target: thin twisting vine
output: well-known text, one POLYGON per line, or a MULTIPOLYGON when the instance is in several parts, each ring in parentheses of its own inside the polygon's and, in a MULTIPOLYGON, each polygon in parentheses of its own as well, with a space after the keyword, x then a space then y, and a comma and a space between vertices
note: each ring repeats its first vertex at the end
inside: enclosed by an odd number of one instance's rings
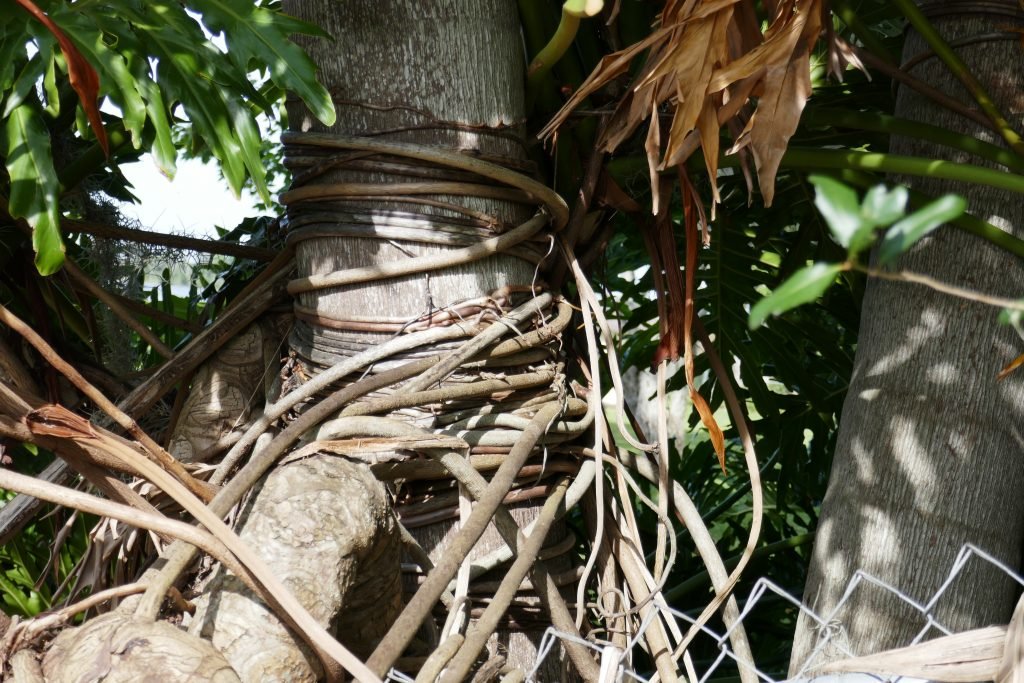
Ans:
MULTIPOLYGON (((395 665, 438 601, 455 610, 467 598, 465 581, 475 581, 503 562, 513 561, 490 603, 464 631, 444 638, 421 670, 422 680, 462 680, 496 629, 508 627, 508 609, 521 601, 525 577, 556 630, 569 634, 563 645, 582 680, 598 681, 599 665, 580 641, 647 623, 645 637, 662 678, 674 677, 688 638, 668 609, 661 592, 677 552, 666 500, 649 501, 635 484, 630 469, 656 482, 668 453, 623 432, 635 455, 616 447, 601 405, 600 365, 605 363, 618 398, 618 424, 625 424, 622 386, 616 360, 602 351, 613 346, 608 324, 567 240, 561 240, 562 256, 581 296, 587 358, 577 361, 591 386, 572 389, 568 383, 564 333, 570 329, 575 309, 537 280, 428 310, 415 318, 333 316, 296 300, 292 343, 307 377, 272 397, 220 460, 209 479, 216 493, 202 515, 222 520, 274 465, 321 454, 367 463, 383 482, 405 482, 395 510, 408 529, 460 516, 462 524, 433 562, 404 527, 401 540, 425 578, 363 667, 335 648, 316 647, 330 676, 338 663, 361 680, 379 680, 395 665), (590 555, 583 571, 552 572, 545 562, 576 547, 572 538, 543 547, 552 524, 582 502, 591 523, 590 555), (647 568, 633 508, 638 501, 653 509, 669 542, 667 558, 660 546, 655 573, 647 568), (509 503, 544 497, 539 517, 522 528, 510 514, 509 503), (491 522, 507 546, 470 561, 470 551, 491 522), (579 582, 575 606, 565 600, 560 586, 579 582), (355 343, 356 333, 384 335, 380 344, 355 343), (325 352, 317 348, 318 334, 342 342, 325 352), (460 494, 476 502, 460 514, 460 494), (457 483, 459 494, 441 483, 442 477, 457 483), (605 462, 615 466, 610 477, 603 470, 605 462), (586 597, 597 587, 598 600, 586 597)), ((297 186, 281 198, 289 207, 291 252, 303 241, 335 236, 445 245, 448 251, 288 280, 287 291, 294 295, 435 272, 501 254, 513 255, 545 273, 558 232, 569 223, 569 211, 557 194, 515 169, 456 152, 408 144, 320 134, 285 134, 297 186), (518 225, 507 225, 493 216, 438 197, 488 197, 535 206, 536 213, 518 225), (416 180, 371 185, 318 180, 346 168, 395 174, 416 180), (370 199, 406 209, 368 210, 361 203, 370 199)), ((204 548, 248 578, 249 552, 211 545, 207 538, 146 519, 144 524, 179 539, 164 552, 162 567, 143 576, 144 594, 134 607, 137 617, 156 619, 164 598, 204 548)), ((707 564, 718 594, 702 619, 726 599, 738 572, 728 577, 695 508, 677 484, 673 500, 707 564)), ((747 647, 743 629, 730 631, 738 652, 747 647)), ((274 263, 278 273, 290 271, 290 253, 274 263)), ((737 606, 730 600, 724 614, 732 626, 737 606)), ((290 608, 280 615, 291 624, 301 615, 290 608)), ((757 492, 756 464, 748 447, 748 461, 757 492)), ((155 389, 136 402, 154 400, 155 389)))

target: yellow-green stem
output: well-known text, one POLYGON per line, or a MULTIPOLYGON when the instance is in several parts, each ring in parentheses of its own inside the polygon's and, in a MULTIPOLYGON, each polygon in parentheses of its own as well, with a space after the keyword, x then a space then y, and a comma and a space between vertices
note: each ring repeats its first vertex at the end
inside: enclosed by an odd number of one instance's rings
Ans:
POLYGON ((544 48, 537 54, 530 64, 527 70, 527 78, 528 88, 536 88, 539 82, 562 57, 568 49, 574 40, 579 26, 580 18, 568 12, 563 9, 560 22, 555 33, 544 48))

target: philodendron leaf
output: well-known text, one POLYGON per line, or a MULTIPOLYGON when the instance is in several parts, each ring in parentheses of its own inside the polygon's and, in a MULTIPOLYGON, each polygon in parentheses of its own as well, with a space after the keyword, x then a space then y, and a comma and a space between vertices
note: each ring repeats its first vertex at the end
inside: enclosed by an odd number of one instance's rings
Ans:
POLYGON ((850 252, 851 256, 857 253, 856 247, 863 248, 863 246, 870 243, 872 231, 876 226, 863 217, 857 194, 852 188, 827 176, 811 175, 808 180, 816 187, 815 205, 825 220, 835 240, 850 252))
MULTIPOLYGON (((244 103, 237 102, 229 91, 208 78, 196 75, 205 73, 205 63, 213 58, 209 46, 203 45, 201 50, 194 45, 189 46, 179 32, 165 26, 155 28, 147 34, 153 47, 161 56, 158 66, 158 80, 172 99, 182 104, 193 126, 203 137, 219 161, 226 180, 236 195, 240 193, 248 170, 253 178, 261 195, 269 195, 263 184, 263 166, 247 168, 246 163, 253 156, 252 151, 242 150, 245 143, 253 144, 249 134, 242 140, 236 127, 236 113, 244 115, 244 103)), ((255 128, 255 123, 249 120, 244 132, 255 128)))
POLYGON ((52 54, 47 61, 47 65, 42 84, 42 88, 44 111, 52 118, 56 118, 60 112, 60 94, 58 89, 56 76, 57 72, 57 60, 52 54))
POLYGON ((99 78, 95 69, 57 24, 39 7, 31 0, 15 0, 49 31, 58 42, 66 64, 70 85, 79 96, 81 107, 85 112, 98 141, 106 154, 109 155, 109 150, 106 131, 103 126, 97 101, 99 90, 99 78))
POLYGON ((888 265, 920 239, 939 226, 962 215, 966 207, 966 201, 957 195, 946 195, 930 203, 894 224, 886 233, 878 250, 878 264, 882 266, 888 265))
POLYGON ((148 78, 138 78, 139 88, 145 99, 147 112, 154 131, 151 153, 155 163, 161 172, 169 178, 173 179, 176 169, 177 151, 171 136, 171 128, 166 105, 163 99, 163 95, 156 83, 148 78))
POLYGON ((25 46, 24 33, 28 15, 21 12, 11 12, 0 27, 0 93, 4 93, 13 83, 16 57, 25 55, 25 46))
POLYGON ((284 14, 271 11, 249 0, 195 0, 191 5, 201 13, 203 22, 214 33, 223 31, 226 37, 229 57, 244 69, 252 62, 268 65, 272 81, 280 87, 296 93, 306 104, 317 118, 326 125, 334 124, 336 114, 330 94, 316 79, 316 66, 301 48, 289 39, 295 33, 324 37, 328 36, 317 27, 284 14))
POLYGON ((14 218, 24 218, 33 229, 33 246, 36 254, 35 263, 40 274, 49 275, 60 269, 64 260, 64 246, 60 236, 58 200, 59 184, 52 160, 49 135, 39 115, 28 105, 20 105, 12 111, 4 128, 4 148, 10 181, 9 212, 14 218))
POLYGON ((770 294, 759 301, 751 308, 748 323, 751 330, 757 328, 770 316, 779 314, 806 303, 812 302, 821 296, 833 282, 838 274, 844 270, 844 264, 838 264, 818 262, 803 268, 795 273, 770 294))
MULTIPOLYGON (((127 66, 123 52, 131 51, 125 40, 119 42, 119 50, 111 49, 107 42, 112 36, 96 25, 92 16, 77 9, 71 4, 54 11, 53 18, 74 43, 78 56, 79 68, 99 69, 92 74, 97 80, 97 87, 102 82, 102 95, 109 97, 119 110, 125 129, 131 133, 134 146, 138 147, 141 143, 146 120, 146 107, 139 90, 139 85, 127 66)), ((95 103, 96 94, 90 95, 95 103)))
POLYGON ((49 55, 50 43, 40 46, 40 51, 33 55, 24 65, 14 80, 11 92, 5 94, 3 110, 0 114, 0 118, 8 118, 16 108, 24 103, 28 95, 35 90, 36 83, 43 75, 48 61, 44 58, 49 55))

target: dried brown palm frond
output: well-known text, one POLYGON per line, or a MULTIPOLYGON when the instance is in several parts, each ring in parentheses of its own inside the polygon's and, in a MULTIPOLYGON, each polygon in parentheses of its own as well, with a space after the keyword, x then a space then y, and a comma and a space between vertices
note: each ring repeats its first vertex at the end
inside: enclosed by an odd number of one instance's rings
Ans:
MULTIPOLYGON (((700 146, 711 182, 714 199, 718 202, 717 177, 721 125, 729 125, 736 135, 730 153, 750 148, 766 205, 772 203, 775 177, 784 151, 799 122, 800 115, 811 90, 810 65, 811 52, 823 31, 824 3, 820 0, 787 0, 763 3, 770 18, 763 33, 753 0, 670 0, 660 15, 656 28, 642 41, 603 59, 586 81, 540 134, 550 138, 579 104, 614 79, 626 73, 634 59, 647 51, 646 61, 619 102, 598 144, 599 150, 613 151, 635 132, 640 123, 649 119, 648 154, 652 174, 686 161, 700 146), (660 133, 658 113, 665 103, 675 107, 667 134, 660 133), (755 109, 746 112, 751 97, 758 101, 755 109)), ((831 68, 839 72, 851 61, 851 53, 833 40, 831 68)))

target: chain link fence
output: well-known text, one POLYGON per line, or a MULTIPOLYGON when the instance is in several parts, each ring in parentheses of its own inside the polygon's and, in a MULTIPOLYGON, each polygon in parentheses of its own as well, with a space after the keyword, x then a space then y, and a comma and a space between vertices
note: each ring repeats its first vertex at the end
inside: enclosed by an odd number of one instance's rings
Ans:
MULTIPOLYGON (((844 627, 839 618, 846 603, 860 590, 878 589, 891 596, 892 600, 901 601, 921 615, 924 625, 908 645, 919 642, 934 630, 946 635, 953 633, 935 615, 944 595, 960 579, 966 579, 981 565, 991 565, 1024 587, 1024 578, 1005 564, 973 545, 966 545, 961 548, 950 569, 947 577, 927 601, 921 602, 904 593, 901 589, 863 571, 856 572, 848 583, 841 599, 828 614, 816 614, 800 602, 800 597, 792 595, 768 579, 762 578, 755 583, 745 600, 741 600, 742 609, 736 626, 752 615, 771 596, 791 603, 795 608, 811 617, 818 626, 819 641, 798 676, 810 667, 817 655, 827 647, 835 648, 849 656, 855 655, 847 645, 844 627)), ((526 680, 537 680, 536 675, 546 657, 558 656, 560 642, 571 638, 596 652, 601 660, 602 682, 649 681, 633 669, 630 656, 649 624, 641 622, 626 649, 622 650, 611 645, 579 640, 553 629, 548 629, 540 646, 536 665, 526 680)), ((730 646, 729 637, 732 629, 719 633, 705 625, 699 637, 711 641, 717 654, 709 661, 684 661, 691 683, 704 683, 713 678, 735 678, 740 667, 755 672, 759 679, 771 683, 780 680, 759 669, 757 663, 737 656, 730 646)), ((662 609, 669 612, 687 628, 695 622, 692 617, 662 605, 662 609)))

